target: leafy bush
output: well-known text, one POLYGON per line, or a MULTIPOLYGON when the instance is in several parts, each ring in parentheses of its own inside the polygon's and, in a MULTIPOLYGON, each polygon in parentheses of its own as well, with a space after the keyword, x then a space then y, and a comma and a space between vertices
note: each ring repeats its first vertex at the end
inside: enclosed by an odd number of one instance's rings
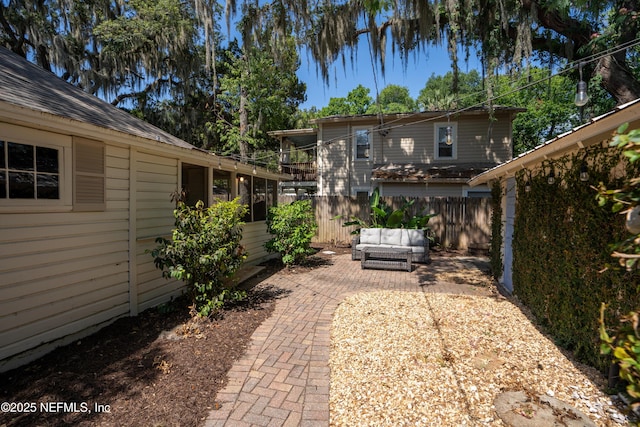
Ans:
POLYGON ((223 306, 226 301, 234 301, 243 299, 247 293, 226 286, 224 280, 234 274, 246 258, 245 250, 241 245, 243 218, 248 209, 236 199, 229 202, 219 202, 206 209, 202 201, 197 202, 196 207, 189 207, 180 201, 174 212, 176 227, 173 231, 171 241, 160 237, 156 239, 157 248, 151 251, 156 267, 163 270, 163 277, 177 279, 185 282, 196 311, 202 316, 208 316, 223 306))
POLYGON ((402 206, 398 209, 394 209, 390 206, 380 197, 379 188, 376 187, 373 192, 370 198, 370 205, 371 211, 369 217, 369 221, 356 217, 351 217, 350 221, 345 222, 343 226, 349 226, 356 225, 360 227, 352 232, 352 234, 359 234, 361 228, 395 228, 418 229, 427 229, 429 220, 438 214, 426 214, 422 212, 415 214, 410 214, 414 210, 415 199, 411 199, 403 198, 402 206))
POLYGON ((310 200, 302 200, 270 208, 267 220, 267 229, 269 233, 275 236, 264 245, 268 252, 280 252, 283 263, 288 266, 295 264, 299 264, 304 261, 307 256, 314 252, 309 245, 318 228, 312 208, 310 200))
MULTIPOLYGON (((626 384, 626 391, 630 399, 629 403, 630 409, 637 410, 640 406, 640 315, 637 304, 633 310, 620 317, 613 338, 608 334, 605 325, 605 310, 606 306, 603 302, 601 309, 600 324, 601 354, 613 355, 613 360, 619 367, 620 377, 626 384)), ((633 214, 640 206, 640 181, 637 170, 630 165, 640 164, 640 128, 627 132, 628 125, 621 125, 609 145, 619 148, 624 156, 629 162, 626 179, 612 190, 601 182, 599 188, 598 201, 601 206, 607 206, 611 203, 611 212, 633 214)), ((630 272, 637 272, 640 258, 640 234, 636 223, 627 217, 626 234, 611 245, 612 255, 618 259, 620 265, 630 272)), ((635 294, 638 295, 639 288, 635 280, 635 294)))
POLYGON ((603 302, 601 307, 600 322, 601 353, 607 355, 612 354, 619 366, 620 370, 620 378, 626 382, 626 391, 631 400, 630 405, 632 409, 640 408, 640 333, 639 329, 640 317, 640 313, 632 311, 619 319, 619 325, 613 337, 607 334, 604 317, 606 306, 603 302))

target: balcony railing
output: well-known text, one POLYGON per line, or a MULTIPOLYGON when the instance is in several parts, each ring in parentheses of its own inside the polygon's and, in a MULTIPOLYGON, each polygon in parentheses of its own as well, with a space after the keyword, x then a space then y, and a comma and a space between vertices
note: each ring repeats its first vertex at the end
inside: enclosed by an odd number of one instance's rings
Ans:
POLYGON ((314 162, 305 162, 301 163, 294 163, 282 164, 282 173, 292 175, 293 181, 315 181, 317 178, 317 169, 314 162))

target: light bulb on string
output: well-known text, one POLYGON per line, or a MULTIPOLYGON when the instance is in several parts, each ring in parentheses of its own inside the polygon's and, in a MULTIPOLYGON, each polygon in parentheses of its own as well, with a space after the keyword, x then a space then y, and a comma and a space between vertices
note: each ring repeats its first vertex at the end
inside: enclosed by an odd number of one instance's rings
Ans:
POLYGON ((587 83, 583 80, 582 69, 583 65, 582 61, 579 65, 579 73, 580 79, 577 85, 576 92, 574 100, 575 105, 581 107, 587 104, 589 97, 587 91, 587 83))

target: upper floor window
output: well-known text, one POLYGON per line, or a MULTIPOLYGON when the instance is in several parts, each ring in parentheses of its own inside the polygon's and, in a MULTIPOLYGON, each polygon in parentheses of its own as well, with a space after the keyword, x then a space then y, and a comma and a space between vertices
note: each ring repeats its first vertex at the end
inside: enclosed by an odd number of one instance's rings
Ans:
POLYGON ((456 123, 447 122, 445 123, 436 123, 434 127, 435 131, 435 159, 457 159, 457 127, 456 123))
POLYGON ((5 141, 0 141, 0 199, 13 199, 56 200, 60 198, 60 150, 53 148, 28 144, 5 141))
POLYGON ((371 136, 371 131, 367 128, 354 128, 353 135, 354 156, 355 160, 367 160, 370 158, 371 136))

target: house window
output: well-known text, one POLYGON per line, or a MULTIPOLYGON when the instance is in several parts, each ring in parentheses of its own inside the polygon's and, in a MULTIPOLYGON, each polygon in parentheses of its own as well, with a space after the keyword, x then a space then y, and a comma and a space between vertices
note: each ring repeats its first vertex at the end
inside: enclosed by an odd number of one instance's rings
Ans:
POLYGON ((237 177, 237 194, 240 199, 240 203, 248 206, 248 214, 242 219, 244 222, 261 221, 265 221, 269 208, 277 204, 277 181, 269 180, 262 178, 239 174, 237 177))
POLYGON ((247 205, 249 209, 246 215, 242 219, 243 222, 252 222, 252 214, 251 210, 252 206, 251 200, 252 182, 252 177, 249 175, 244 175, 238 174, 237 179, 237 194, 239 198, 239 203, 243 205, 247 205))
POLYGON ((457 156, 457 126, 455 123, 447 122, 445 123, 439 123, 435 124, 435 159, 455 159, 457 156))
POLYGON ((370 191, 368 187, 352 187, 351 190, 351 195, 354 196, 359 200, 369 200, 369 191, 370 191))
POLYGON ((46 200, 60 200, 60 150, 48 147, 5 141, 0 141, 0 199, 23 199, 46 200))
POLYGON ((367 128, 354 128, 353 137, 354 140, 355 160, 367 160, 370 158, 371 136, 371 131, 367 128))
POLYGON ((267 213, 270 208, 276 206, 277 204, 277 191, 278 185, 277 181, 271 180, 267 180, 267 213))
POLYGON ((201 166, 184 163, 182 165, 182 173, 181 177, 182 181, 182 188, 185 193, 185 199, 184 201, 187 206, 196 206, 198 201, 202 201, 206 204, 208 202, 207 191, 208 172, 207 168, 201 166))
POLYGON ((253 189, 252 198, 253 202, 252 206, 253 216, 253 221, 261 221, 266 219, 267 210, 266 189, 266 180, 263 178, 253 177, 253 189))
POLYGON ((486 198, 491 197, 491 191, 467 191, 466 196, 466 197, 471 198, 486 198))
POLYGON ((213 197, 215 200, 228 201, 230 200, 231 189, 230 180, 231 176, 229 172, 223 171, 213 171, 213 197))

